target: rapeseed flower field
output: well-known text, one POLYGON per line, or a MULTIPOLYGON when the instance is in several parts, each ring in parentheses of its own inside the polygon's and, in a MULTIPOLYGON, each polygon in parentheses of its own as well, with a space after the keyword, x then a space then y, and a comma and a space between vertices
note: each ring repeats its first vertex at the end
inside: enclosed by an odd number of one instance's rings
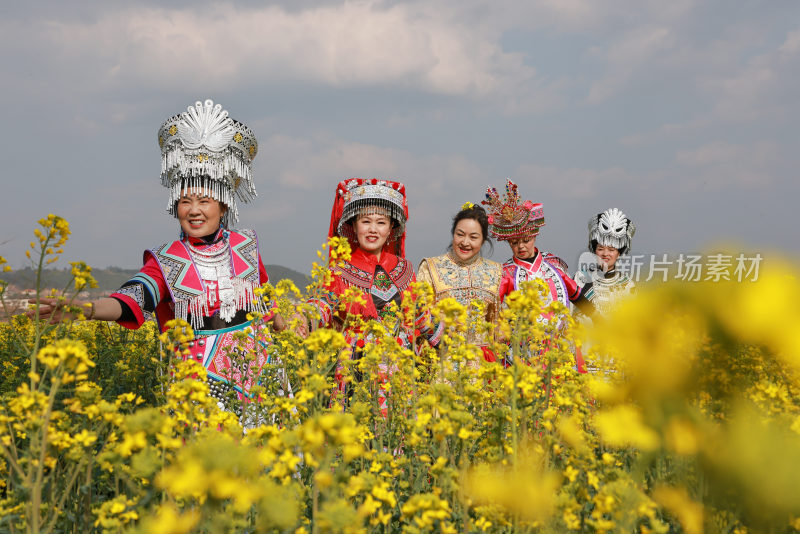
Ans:
MULTIPOLYGON (((789 265, 766 268, 759 282, 673 285, 647 289, 621 306, 613 316, 585 332, 560 305, 542 306, 541 287, 534 283, 510 296, 497 324, 485 324, 480 308, 468 309, 449 299, 434 304, 430 287, 417 283, 405 309, 396 309, 397 321, 426 309, 447 328, 438 351, 417 339, 415 351, 401 347, 390 334, 391 324, 370 322, 358 326, 365 342, 361 359, 347 358, 352 349, 340 332, 320 328, 303 340, 291 328, 279 333, 258 329, 271 355, 250 401, 224 412, 210 395, 203 366, 177 357, 193 335, 188 323, 175 321, 160 335, 152 324, 131 332, 112 324, 78 321, 49 325, 22 315, 0 325, 0 532, 295 532, 642 532, 789 532, 800 529, 800 313, 800 287, 789 265), (491 351, 512 364, 484 363, 481 349, 465 342, 468 330, 497 333, 491 351), (349 399, 333 395, 336 362, 344 362, 344 379, 353 386, 349 399), (577 346, 599 372, 580 375, 573 366, 577 346), (539 322, 542 312, 553 313, 556 320, 539 322)), ((58 259, 70 234, 67 222, 54 215, 41 220, 28 254, 39 268, 58 259)), ((305 298, 290 281, 262 287, 260 298, 276 300, 284 317, 292 317, 305 298)), ((90 267, 76 262, 71 285, 59 294, 68 301, 92 281, 90 267)), ((314 267, 314 281, 304 295, 323 290, 328 270, 326 262, 314 267)), ((349 253, 341 242, 333 242, 324 257, 335 263, 349 253)))

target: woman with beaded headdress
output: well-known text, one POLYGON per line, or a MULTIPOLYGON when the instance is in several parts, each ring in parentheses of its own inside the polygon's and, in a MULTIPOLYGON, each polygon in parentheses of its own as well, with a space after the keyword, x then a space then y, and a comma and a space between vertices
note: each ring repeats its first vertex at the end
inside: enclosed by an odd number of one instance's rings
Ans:
MULTIPOLYGON (((547 288, 543 307, 555 301, 560 302, 569 310, 570 302, 588 311, 593 307, 584 294, 592 285, 582 287, 566 274, 567 265, 559 258, 551 254, 541 252, 536 245, 536 240, 540 230, 545 224, 542 204, 529 201, 521 201, 517 185, 508 179, 504 195, 502 199, 496 188, 488 188, 486 198, 483 202, 490 209, 489 222, 491 235, 501 241, 508 241, 513 256, 503 264, 503 274, 500 286, 500 297, 502 301, 513 291, 518 290, 523 282, 539 279, 545 282, 547 288)), ((583 371, 583 363, 580 359, 576 362, 579 370, 583 371)), ((549 316, 542 316, 541 321, 549 321, 549 316)))
MULTIPOLYGON (((380 320, 384 315, 392 313, 393 304, 400 306, 404 292, 416 278, 411 263, 405 259, 405 225, 408 219, 408 210, 404 184, 385 180, 352 178, 337 184, 328 237, 346 237, 351 247, 351 259, 333 267, 331 281, 324 296, 312 299, 311 303, 318 309, 320 317, 315 327, 329 326, 340 327, 348 315, 380 320), (365 297, 362 304, 349 302, 345 310, 339 310, 340 298, 348 288, 358 288, 365 297)), ((408 332, 398 331, 397 336, 404 336, 408 332)))
MULTIPOLYGON (((284 328, 283 320, 255 294, 255 290, 269 280, 259 253, 256 234, 250 229, 230 229, 238 220, 237 198, 246 203, 256 196, 250 164, 257 153, 257 139, 247 126, 228 117, 228 113, 210 100, 189 106, 187 111, 169 118, 159 129, 158 140, 162 155, 161 182, 169 191, 167 211, 178 220, 181 229, 179 238, 144 252, 144 265, 140 271, 109 297, 86 303, 77 303, 85 307, 88 319, 114 321, 127 328, 138 328, 148 319, 155 319, 163 332, 168 320, 178 318, 188 321, 194 330, 194 339, 189 346, 190 357, 202 363, 207 369, 211 393, 225 405, 229 395, 236 395, 241 400, 248 395, 255 376, 268 359, 263 347, 256 348, 255 335, 249 335, 244 346, 259 355, 248 369, 242 369, 228 354, 237 344, 233 336, 251 326, 248 313, 259 312, 278 329, 284 328)), ((39 316, 55 319, 67 315, 56 301, 47 301, 39 316)))
MULTIPOLYGON (((437 301, 446 298, 453 298, 469 310, 473 302, 483 303, 486 322, 494 322, 500 307, 500 286, 503 270, 499 263, 484 258, 481 253, 483 245, 491 242, 489 236, 489 222, 485 209, 468 201, 454 217, 451 229, 451 243, 446 253, 440 256, 423 259, 418 268, 418 279, 429 283, 432 287, 437 301)), ((494 361, 494 356, 487 350, 488 338, 472 329, 467 332, 467 341, 472 344, 476 344, 483 349, 485 360, 494 361)))
MULTIPOLYGON (((356 358, 365 341, 357 327, 353 328, 349 320, 355 317, 367 320, 376 320, 394 325, 393 335, 401 345, 411 349, 416 336, 423 336, 433 345, 438 343, 437 331, 431 327, 430 313, 426 312, 418 316, 413 324, 404 324, 402 320, 385 321, 389 317, 400 319, 398 313, 409 285, 416 279, 411 263, 405 259, 405 226, 408 219, 408 208, 404 185, 399 182, 377 179, 351 178, 337 184, 330 222, 328 237, 345 237, 351 246, 351 257, 332 268, 331 279, 324 293, 308 301, 317 309, 318 319, 313 321, 312 327, 332 327, 342 330, 356 358), (346 291, 353 288, 363 296, 362 302, 341 302, 346 291)), ((336 374, 340 391, 346 396, 347 392, 341 376, 342 369, 340 365, 336 374)), ((300 333, 305 334, 305 326, 301 326, 300 333)), ((387 374, 392 370, 384 369, 387 374)))
POLYGON ((630 251, 632 239, 636 229, 632 221, 618 208, 610 208, 592 217, 588 222, 589 236, 589 251, 594 255, 592 261, 576 272, 575 281, 582 286, 589 286, 585 294, 601 315, 607 314, 617 301, 633 292, 635 284, 628 275, 616 269, 618 259, 630 251))
POLYGON ((487 188, 486 200, 481 202, 489 207, 490 213, 488 218, 491 235, 500 241, 507 241, 514 256, 503 264, 503 277, 500 290, 501 299, 505 298, 509 293, 519 288, 522 282, 538 279, 544 280, 548 288, 548 302, 558 301, 568 308, 570 302, 580 302, 583 295, 577 283, 566 274, 566 264, 559 258, 551 254, 540 252, 536 245, 536 240, 540 230, 545 224, 542 204, 529 201, 520 202, 520 197, 517 185, 508 179, 504 197, 501 198, 496 188, 487 188))

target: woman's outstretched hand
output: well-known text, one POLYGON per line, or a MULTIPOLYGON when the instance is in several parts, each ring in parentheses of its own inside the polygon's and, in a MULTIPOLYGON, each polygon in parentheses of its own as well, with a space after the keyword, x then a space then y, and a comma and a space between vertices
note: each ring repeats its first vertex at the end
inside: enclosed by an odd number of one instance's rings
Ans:
MULTIPOLYGON (((90 302, 73 300, 72 302, 63 301, 56 298, 42 298, 39 300, 38 311, 39 319, 54 324, 64 321, 73 320, 78 317, 77 309, 84 309, 84 318, 90 318, 93 307, 90 302)), ((30 318, 35 318, 37 309, 33 308, 28 310, 25 314, 30 318)))
MULTIPOLYGON (((68 320, 78 319, 79 315, 77 310, 83 310, 83 319, 114 321, 119 319, 122 314, 122 306, 115 298, 105 297, 94 301, 88 301, 74 300, 70 302, 60 300, 56 298, 40 298, 38 308, 39 318, 53 324, 68 320)), ((32 309, 25 313, 30 318, 36 318, 36 309, 32 309)))

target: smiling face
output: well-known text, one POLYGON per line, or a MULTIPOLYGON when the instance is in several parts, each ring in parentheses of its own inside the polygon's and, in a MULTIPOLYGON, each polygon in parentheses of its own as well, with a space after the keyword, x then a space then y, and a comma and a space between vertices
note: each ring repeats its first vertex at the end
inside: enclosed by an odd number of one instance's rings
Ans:
POLYGON ((392 222, 389 216, 377 213, 358 215, 353 222, 353 228, 359 247, 364 251, 380 258, 380 254, 383 247, 392 231, 392 222))
POLYGON ((452 249, 455 255, 462 261, 468 261, 477 255, 480 251, 485 238, 480 224, 476 219, 465 218, 460 220, 457 224, 453 233, 452 245, 452 249))
POLYGON ((220 228, 221 220, 226 211, 226 207, 218 201, 208 196, 203 190, 191 189, 184 192, 177 204, 177 213, 179 222, 183 231, 187 236, 199 238, 211 234, 220 228))
POLYGON ((535 245, 536 241, 536 235, 525 237, 526 238, 509 239, 508 242, 513 254, 515 258, 526 260, 531 258, 535 253, 536 249, 535 245))
POLYGON ((613 269, 620 255, 619 250, 614 247, 610 246, 598 245, 595 250, 595 253, 599 258, 603 271, 607 272, 613 269))

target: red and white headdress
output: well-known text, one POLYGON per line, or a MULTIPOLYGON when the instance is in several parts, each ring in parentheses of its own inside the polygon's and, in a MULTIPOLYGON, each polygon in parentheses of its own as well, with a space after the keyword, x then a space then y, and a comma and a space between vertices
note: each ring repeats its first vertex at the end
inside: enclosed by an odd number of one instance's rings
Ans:
POLYGON ((481 203, 488 206, 488 213, 489 231, 491 235, 500 241, 529 237, 538 235, 540 228, 545 225, 542 204, 527 200, 521 203, 516 184, 507 179, 505 195, 501 198, 496 188, 487 188, 486 199, 481 203))
POLYGON ((377 213, 382 213, 391 218, 394 224, 394 228, 383 250, 404 258, 405 226, 408 219, 408 208, 404 183, 379 179, 373 179, 351 178, 340 182, 337 186, 332 211, 328 237, 340 236, 348 238, 352 246, 357 246, 355 234, 350 223, 357 215, 377 213))

